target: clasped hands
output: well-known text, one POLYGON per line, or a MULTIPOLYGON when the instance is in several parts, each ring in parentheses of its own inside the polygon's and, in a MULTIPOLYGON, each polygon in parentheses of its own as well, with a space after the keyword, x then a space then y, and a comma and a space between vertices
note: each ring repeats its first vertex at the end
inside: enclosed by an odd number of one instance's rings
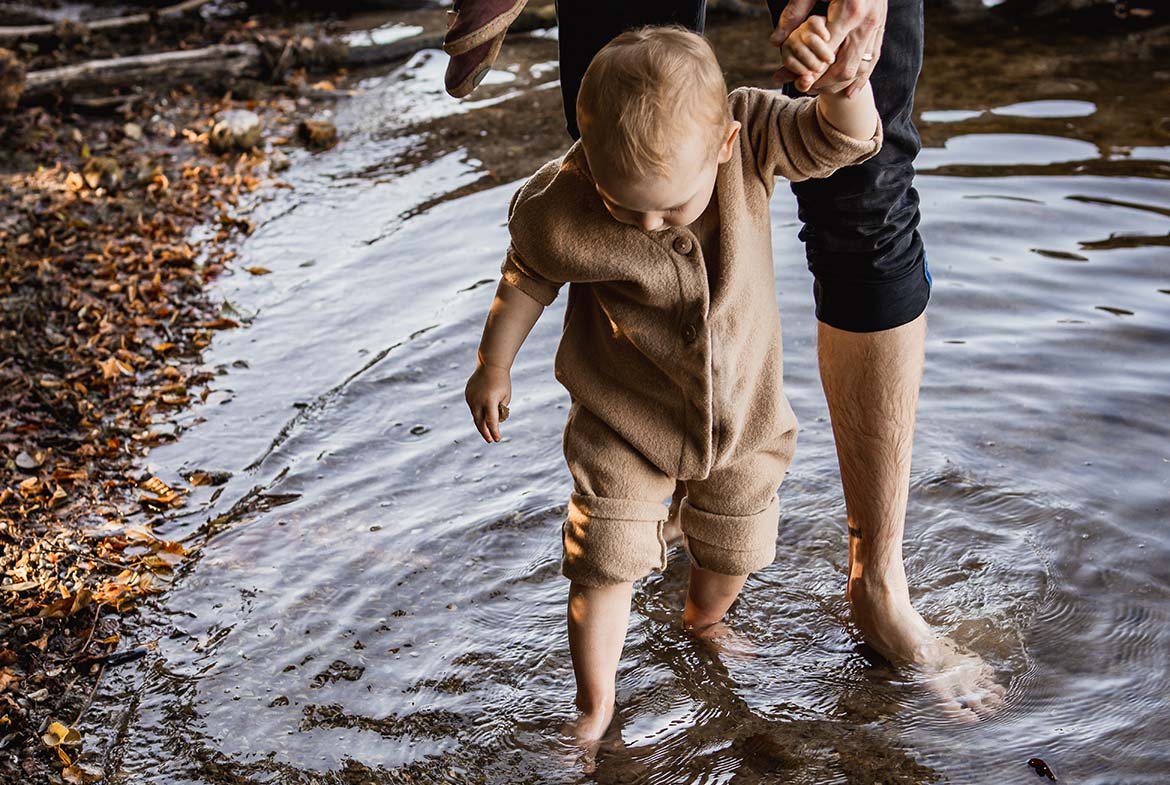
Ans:
POLYGON ((848 98, 864 86, 880 56, 887 11, 887 0, 830 0, 826 17, 810 16, 816 0, 788 0, 769 41, 781 49, 781 68, 773 75, 778 83, 795 82, 797 89, 810 94, 844 92, 848 98))

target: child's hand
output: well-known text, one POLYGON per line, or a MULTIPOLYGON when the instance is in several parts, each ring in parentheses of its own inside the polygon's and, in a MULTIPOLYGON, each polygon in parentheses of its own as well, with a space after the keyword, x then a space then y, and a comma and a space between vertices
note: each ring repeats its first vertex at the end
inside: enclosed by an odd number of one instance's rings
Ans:
POLYGON ((511 394, 510 374, 508 369, 497 366, 490 366, 479 364, 467 383, 465 390, 465 397, 478 430, 488 443, 500 441, 499 423, 507 417, 507 407, 511 394))
POLYGON ((836 56, 829 46, 830 34, 827 26, 826 17, 813 15, 809 17, 787 37, 781 46, 782 66, 795 77, 796 87, 803 92, 808 90, 835 61, 836 56))

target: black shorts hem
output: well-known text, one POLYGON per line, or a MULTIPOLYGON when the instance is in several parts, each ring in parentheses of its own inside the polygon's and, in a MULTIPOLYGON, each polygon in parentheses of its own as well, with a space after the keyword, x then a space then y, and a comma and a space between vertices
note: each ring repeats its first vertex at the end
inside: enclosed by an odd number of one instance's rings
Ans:
POLYGON ((881 331, 901 326, 914 320, 925 311, 931 292, 931 280, 924 253, 906 275, 894 280, 880 281, 836 281, 826 278, 817 278, 814 283, 814 295, 817 319, 832 327, 846 331, 864 333, 881 331))

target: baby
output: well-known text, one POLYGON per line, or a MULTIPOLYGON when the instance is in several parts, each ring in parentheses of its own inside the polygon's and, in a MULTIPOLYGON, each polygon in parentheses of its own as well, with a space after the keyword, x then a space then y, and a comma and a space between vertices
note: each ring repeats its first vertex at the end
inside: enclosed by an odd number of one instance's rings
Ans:
MULTIPOLYGON (((497 443, 511 393, 510 366, 531 328, 565 283, 569 284, 562 336, 555 360, 555 375, 571 395, 562 448, 574 483, 562 532, 561 572, 571 581, 568 602, 568 639, 576 680, 577 716, 568 728, 582 744, 600 739, 614 715, 616 674, 629 618, 633 582, 665 567, 669 527, 680 526, 691 567, 682 626, 699 632, 721 620, 751 573, 773 563, 779 518, 777 491, 792 457, 798 425, 782 389, 780 327, 775 295, 769 204, 778 176, 794 181, 824 176, 874 155, 881 146, 882 129, 868 85, 850 98, 840 93, 794 99, 763 89, 741 88, 728 94, 719 64, 705 38, 679 27, 649 27, 623 33, 598 53, 583 78, 576 105, 581 137, 561 158, 543 165, 513 196, 509 209, 510 243, 479 347, 477 368, 466 385, 466 400, 483 439, 497 443), (669 511, 664 502, 678 488, 669 511)), ((811 17, 785 44, 784 66, 807 84, 834 61, 824 17, 811 17)))

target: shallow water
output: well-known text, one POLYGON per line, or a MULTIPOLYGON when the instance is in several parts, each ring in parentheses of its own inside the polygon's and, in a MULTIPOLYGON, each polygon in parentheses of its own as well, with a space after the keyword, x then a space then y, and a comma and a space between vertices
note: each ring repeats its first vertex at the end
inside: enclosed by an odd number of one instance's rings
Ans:
MULTIPOLYGON (((182 438, 151 452, 147 468, 169 481, 194 468, 232 472, 226 486, 195 489, 188 510, 156 528, 160 536, 203 544, 201 556, 132 624, 140 640, 159 638, 157 655, 107 672, 82 728, 88 739, 108 746, 107 783, 548 783, 582 781, 554 739, 571 706, 572 676, 564 630, 565 581, 558 573, 559 527, 570 485, 559 442, 568 400, 551 372, 565 298, 549 308, 518 357, 504 443, 486 446, 475 432, 462 397, 506 240, 504 214, 515 183, 445 200, 479 181, 478 162, 461 152, 403 166, 419 139, 400 129, 460 112, 479 112, 556 85, 547 65, 498 75, 490 98, 458 105, 441 97, 442 56, 425 51, 398 70, 363 81, 364 93, 337 106, 340 147, 293 163, 293 191, 277 190, 259 206, 237 268, 262 263, 273 275, 226 277, 218 293, 254 319, 248 328, 219 334, 205 359, 224 372, 207 403, 181 416, 182 438)), ((780 308, 785 328, 786 388, 803 426, 796 460, 782 490, 783 516, 776 564, 752 577, 728 621, 746 642, 738 655, 716 655, 678 629, 687 558, 675 550, 668 570, 639 586, 619 680, 620 742, 607 749, 594 780, 627 783, 989 783, 1034 781, 1026 760, 1041 756, 1065 783, 1165 783, 1169 777, 1170 539, 1165 526, 1170 479, 1170 188, 1170 147, 1140 145, 1141 176, 1102 168, 1116 155, 1075 132, 1053 133, 1053 118, 1094 118, 1093 99, 983 102, 959 106, 949 97, 919 107, 931 142, 919 161, 924 233, 934 284, 905 549, 913 596, 928 621, 983 655, 1009 687, 1005 709, 987 723, 961 728, 939 718, 925 695, 858 651, 843 597, 847 539, 831 434, 816 372, 811 295, 791 195, 779 188, 773 209, 780 308)))

